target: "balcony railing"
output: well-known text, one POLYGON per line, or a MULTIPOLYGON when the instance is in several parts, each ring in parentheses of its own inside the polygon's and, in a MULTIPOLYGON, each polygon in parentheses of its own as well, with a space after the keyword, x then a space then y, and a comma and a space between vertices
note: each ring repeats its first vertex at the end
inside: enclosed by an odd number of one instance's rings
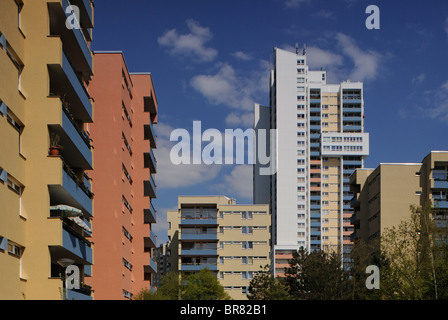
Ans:
POLYGON ((67 165, 64 162, 63 164, 63 168, 64 170, 68 175, 76 184, 79 188, 80 187, 83 192, 91 199, 93 199, 94 195, 90 190, 88 186, 85 184, 85 180, 81 181, 76 175, 74 171, 67 165))
POLYGON ((92 300, 91 294, 92 290, 87 290, 89 291, 82 289, 78 290, 66 290, 66 292, 64 292, 64 299, 67 300, 92 300))
MULTIPOLYGON (((92 55, 88 42, 80 28, 72 28, 72 30, 78 43, 89 66, 92 71, 92 64, 93 66, 92 59, 92 55)), ((76 20, 76 16, 72 15, 70 11, 67 14, 67 7, 72 5, 71 4, 68 0, 62 0, 62 7, 65 13, 67 18, 74 19, 76 24, 80 26, 82 26, 80 22, 76 20)))
POLYGON ((67 118, 73 125, 76 130, 79 134, 82 139, 88 148, 91 149, 92 147, 91 141, 92 141, 89 135, 83 130, 81 130, 74 119, 73 115, 70 112, 70 111, 64 102, 62 102, 63 109, 64 113, 67 117, 67 118))
POLYGON ((150 208, 148 209, 144 209, 144 223, 148 224, 149 223, 156 223, 156 218, 157 212, 152 203, 151 201, 150 206, 150 208))

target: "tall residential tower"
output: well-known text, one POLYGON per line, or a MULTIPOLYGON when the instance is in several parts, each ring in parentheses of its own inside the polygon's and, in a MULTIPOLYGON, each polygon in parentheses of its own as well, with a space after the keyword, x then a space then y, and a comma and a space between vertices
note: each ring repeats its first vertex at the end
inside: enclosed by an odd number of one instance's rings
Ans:
MULTIPOLYGON (((23 0, 0 0, 0 299, 61 299, 63 295, 63 275, 68 264, 73 264, 79 270, 80 282, 84 282, 91 274, 93 246, 90 240, 91 234, 90 222, 93 215, 93 195, 90 189, 91 181, 84 172, 93 168, 93 151, 88 134, 88 123, 93 122, 93 103, 86 85, 93 75, 93 57, 90 48, 93 24, 93 0, 71 0, 72 5, 79 7, 80 19, 78 28, 67 28, 66 21, 71 15, 68 0, 23 0)), ((84 287, 79 290, 66 290, 67 299, 91 299, 91 289, 84 287)))
POLYGON ((96 167, 90 175, 94 180, 93 190, 95 194, 95 218, 93 223, 95 248, 95 263, 93 268, 92 283, 95 290, 95 299, 130 299, 142 289, 152 287, 152 276, 157 270, 156 265, 151 255, 151 251, 156 245, 156 238, 151 228, 151 224, 156 222, 156 211, 152 202, 156 195, 156 186, 154 178, 157 170, 157 164, 154 154, 156 139, 153 126, 157 121, 157 100, 151 74, 147 73, 129 73, 122 51, 102 52, 96 51, 94 55, 95 65, 95 75, 89 87, 95 102, 95 122, 91 127, 91 136, 95 144, 95 159, 96 167))
POLYGON ((363 83, 347 81, 337 84, 326 84, 327 75, 325 71, 315 71, 309 70, 305 48, 302 53, 286 51, 275 47, 275 59, 270 82, 270 107, 255 106, 255 128, 276 129, 276 173, 269 177, 261 176, 258 169, 254 171, 254 203, 265 203, 270 204, 272 216, 272 269, 276 276, 281 276, 293 251, 303 247, 309 251, 322 250, 348 253, 351 246, 350 235, 353 230, 350 220, 353 210, 350 206, 351 194, 349 188, 349 177, 356 168, 362 168, 365 157, 369 154, 369 135, 364 132, 364 114, 363 83))

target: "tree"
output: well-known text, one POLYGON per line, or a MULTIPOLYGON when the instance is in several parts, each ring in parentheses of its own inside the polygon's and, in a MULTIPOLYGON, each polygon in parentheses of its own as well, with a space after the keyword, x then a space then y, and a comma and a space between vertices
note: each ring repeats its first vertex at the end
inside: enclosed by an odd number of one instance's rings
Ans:
POLYGON ((205 268, 196 273, 192 273, 188 275, 184 275, 173 271, 167 274, 161 279, 160 284, 156 291, 151 291, 150 289, 146 288, 140 291, 134 298, 134 300, 229 300, 230 296, 225 292, 223 287, 219 282, 216 277, 209 269, 205 268))
POLYGON ((299 251, 294 253, 293 258, 289 261, 290 267, 285 269, 286 281, 289 287, 289 293, 293 299, 324 300, 332 300, 349 299, 350 295, 349 272, 342 265, 341 255, 335 252, 329 253, 322 251, 314 251, 309 253, 302 247, 299 251))
POLYGON ((248 300, 286 300, 290 298, 288 292, 288 288, 284 283, 283 279, 279 278, 274 278, 271 274, 269 270, 269 265, 266 265, 262 270, 258 272, 250 282, 248 300))
POLYGON ((373 264, 378 265, 373 262, 377 260, 377 255, 370 246, 367 245, 363 240, 359 239, 354 242, 353 247, 350 253, 351 262, 350 275, 351 299, 356 300, 361 300, 366 299, 372 296, 373 291, 366 288, 366 270, 368 266, 373 264))
POLYGON ((193 273, 185 277, 185 281, 182 282, 182 300, 229 300, 230 296, 225 292, 223 286, 219 282, 216 276, 209 269, 205 268, 196 273, 193 273))
POLYGON ((181 290, 181 286, 179 274, 176 272, 170 272, 161 278, 160 285, 156 291, 152 291, 148 288, 143 289, 132 299, 137 300, 178 300, 180 296, 181 290))
POLYGON ((410 207, 411 214, 409 218, 402 221, 398 226, 385 230, 381 238, 381 252, 386 259, 387 264, 381 268, 381 298, 386 299, 404 299, 411 300, 448 298, 447 287, 448 280, 447 263, 447 240, 446 216, 436 214, 430 203, 421 207, 414 206, 410 207))

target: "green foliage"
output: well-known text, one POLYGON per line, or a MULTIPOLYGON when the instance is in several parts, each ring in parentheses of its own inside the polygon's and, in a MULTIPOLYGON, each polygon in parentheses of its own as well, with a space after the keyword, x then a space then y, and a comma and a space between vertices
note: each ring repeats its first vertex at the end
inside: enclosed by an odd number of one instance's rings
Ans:
POLYGON ((398 226, 385 230, 381 238, 381 251, 387 262, 381 269, 381 282, 380 299, 404 299, 408 300, 439 299, 448 299, 448 270, 447 266, 448 258, 446 216, 436 214, 429 203, 422 207, 411 206, 411 217, 403 221, 398 226))
POLYGON ((290 295, 293 299, 322 300, 338 300, 350 298, 350 290, 349 271, 343 268, 340 254, 335 252, 329 253, 321 251, 314 251, 309 253, 302 248, 299 251, 293 254, 293 258, 289 261, 290 267, 285 269, 286 281, 289 286, 289 291, 290 295))
POLYGON ((227 293, 225 293, 223 286, 219 282, 216 276, 209 269, 205 268, 196 273, 193 273, 185 277, 185 281, 183 281, 182 286, 182 300, 229 300, 230 298, 227 293))
POLYGON ((271 276, 269 269, 269 265, 266 265, 262 270, 258 272, 250 282, 248 300, 286 300, 290 298, 288 292, 288 288, 282 278, 275 278, 271 276))
POLYGON ((134 298, 134 300, 229 300, 230 298, 213 273, 208 269, 203 269, 198 272, 187 275, 181 275, 176 272, 170 272, 161 279, 160 285, 157 290, 153 292, 147 288, 140 291, 134 298))

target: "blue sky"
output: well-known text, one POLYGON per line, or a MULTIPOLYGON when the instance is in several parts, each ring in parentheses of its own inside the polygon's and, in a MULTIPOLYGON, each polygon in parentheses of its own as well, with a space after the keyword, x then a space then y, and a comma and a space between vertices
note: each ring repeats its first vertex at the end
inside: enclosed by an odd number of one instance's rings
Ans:
POLYGON ((250 167, 238 165, 205 165, 173 166, 169 160, 169 151, 174 143, 169 141, 170 132, 176 128, 185 128, 191 132, 193 120, 202 120, 202 129, 248 128, 252 126, 254 101, 264 105, 269 103, 268 74, 274 46, 289 49, 306 44, 309 63, 312 69, 327 69, 328 83, 349 79, 363 81, 365 92, 365 131, 370 133, 370 155, 366 160, 366 167, 375 167, 381 162, 420 162, 430 150, 447 150, 448 121, 448 0, 417 1, 403 0, 390 1, 338 0, 114 0, 103 1, 96 0, 93 50, 123 50, 130 72, 151 72, 159 104, 158 147, 155 153, 158 161, 158 198, 153 202, 158 210, 158 224, 153 226, 160 243, 166 241, 166 210, 176 208, 178 195, 211 195, 221 194, 235 197, 239 203, 251 203, 252 179, 250 167), (369 30, 365 27, 366 7, 372 4, 380 8, 380 30, 369 30))

